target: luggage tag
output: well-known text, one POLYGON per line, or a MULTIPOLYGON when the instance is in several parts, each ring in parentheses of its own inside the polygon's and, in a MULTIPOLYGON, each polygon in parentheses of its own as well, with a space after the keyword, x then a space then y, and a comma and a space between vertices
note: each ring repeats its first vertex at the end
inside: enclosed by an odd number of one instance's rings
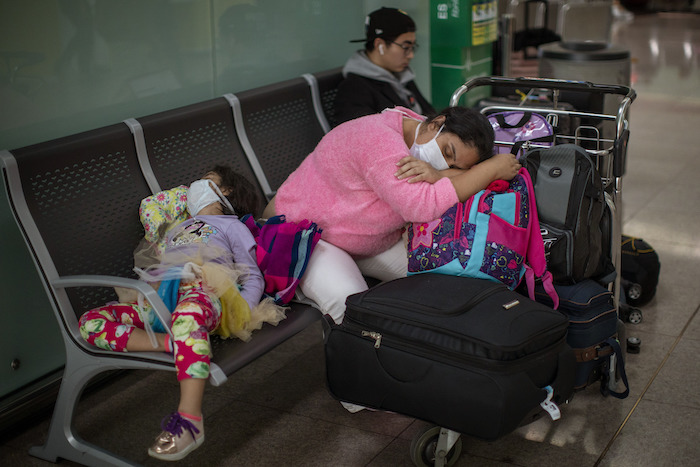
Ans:
POLYGON ((548 412, 552 420, 556 420, 560 419, 561 415, 560 410, 556 404, 551 400, 553 396, 553 389, 551 386, 547 386, 544 388, 547 392, 547 398, 542 402, 540 404, 543 409, 548 412))

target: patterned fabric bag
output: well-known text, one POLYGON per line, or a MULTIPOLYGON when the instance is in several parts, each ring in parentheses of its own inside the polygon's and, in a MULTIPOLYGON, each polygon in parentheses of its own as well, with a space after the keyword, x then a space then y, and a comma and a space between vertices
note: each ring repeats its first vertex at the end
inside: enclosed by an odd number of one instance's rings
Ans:
POLYGON ((265 294, 273 298, 275 303, 279 305, 287 304, 293 299, 298 285, 305 271, 312 253, 321 236, 322 230, 314 223, 304 220, 299 223, 287 222, 284 215, 273 216, 262 225, 256 222, 249 214, 240 219, 249 229, 255 238, 257 245, 256 255, 258 265, 265 279, 265 294))
POLYGON ((552 284, 552 276, 546 269, 546 262, 531 178, 526 169, 522 168, 512 182, 496 181, 463 203, 458 203, 446 211, 441 218, 428 223, 413 223, 408 232, 408 275, 425 272, 480 278, 503 282, 513 291, 525 276, 530 298, 534 298, 535 277, 539 278, 557 308, 558 298, 552 284))
POLYGON ((542 115, 527 111, 506 111, 491 114, 487 117, 494 131, 495 136, 494 153, 512 153, 518 157, 522 155, 522 147, 525 141, 551 147, 554 141, 554 131, 550 123, 542 115))

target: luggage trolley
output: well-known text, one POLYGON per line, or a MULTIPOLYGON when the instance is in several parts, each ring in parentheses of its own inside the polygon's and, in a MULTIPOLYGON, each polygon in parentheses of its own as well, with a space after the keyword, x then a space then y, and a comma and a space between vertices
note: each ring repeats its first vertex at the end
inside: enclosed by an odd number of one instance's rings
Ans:
MULTIPOLYGON (((630 87, 619 85, 596 84, 589 82, 536 78, 478 77, 467 82, 456 90, 451 97, 450 106, 458 106, 462 95, 480 86, 508 87, 527 97, 535 95, 545 97, 545 105, 538 99, 536 105, 528 105, 527 99, 512 104, 495 102, 482 108, 481 112, 485 114, 504 111, 520 111, 536 113, 545 116, 554 128, 562 117, 572 122, 567 132, 555 134, 554 144, 572 143, 584 148, 595 162, 603 183, 605 200, 611 214, 610 239, 621 239, 622 219, 621 207, 622 177, 625 171, 627 145, 629 138, 629 109, 637 94, 630 87), (613 98, 620 101, 615 112, 572 110, 570 106, 562 106, 559 102, 563 93, 587 94, 602 101, 613 98)), ((411 458, 417 466, 433 465, 438 466, 453 465, 462 450, 460 434, 448 429, 435 426, 430 426, 415 436, 411 446, 411 458)), ((617 312, 620 317, 621 259, 621 241, 612 241, 610 254, 616 274, 609 285, 617 312)), ((609 385, 613 390, 617 380, 614 361, 610 363, 609 385)), ((526 142, 522 146, 523 151, 538 147, 550 147, 542 143, 526 142)), ((514 146, 512 141, 495 141, 499 144, 514 146)), ((624 327, 618 326, 621 341, 624 327)))
MULTIPOLYGON (((572 143, 583 147, 595 162, 602 179, 606 202, 611 213, 611 238, 621 238, 622 220, 621 206, 622 180, 625 171, 627 147, 629 136, 629 109, 636 96, 636 92, 628 86, 618 85, 597 84, 589 82, 539 78, 478 77, 467 82, 454 92, 450 101, 450 106, 457 106, 462 95, 479 86, 499 86, 528 91, 528 95, 535 93, 551 95, 551 107, 518 105, 489 105, 480 110, 485 114, 493 112, 514 110, 537 113, 545 116, 554 127, 561 117, 567 117, 573 122, 579 121, 583 123, 572 126, 569 132, 555 134, 554 144, 572 143), (564 109, 559 106, 559 100, 562 92, 574 92, 601 96, 603 98, 620 96, 620 102, 614 114, 601 112, 564 109)), ((621 252, 620 243, 612 241, 610 255, 616 272, 614 281, 610 285, 614 298, 614 303, 619 313, 621 279, 621 252)), ((539 147, 549 147, 540 143, 526 142, 522 146, 523 150, 539 147)), ((513 146, 513 142, 495 141, 499 144, 513 146)))

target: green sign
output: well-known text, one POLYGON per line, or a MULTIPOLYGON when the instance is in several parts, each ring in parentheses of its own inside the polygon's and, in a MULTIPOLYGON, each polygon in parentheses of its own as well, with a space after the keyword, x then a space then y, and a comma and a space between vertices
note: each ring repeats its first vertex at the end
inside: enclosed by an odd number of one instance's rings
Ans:
POLYGON ((431 44, 440 47, 468 47, 486 44, 496 40, 498 33, 498 9, 497 0, 431 0, 431 44))

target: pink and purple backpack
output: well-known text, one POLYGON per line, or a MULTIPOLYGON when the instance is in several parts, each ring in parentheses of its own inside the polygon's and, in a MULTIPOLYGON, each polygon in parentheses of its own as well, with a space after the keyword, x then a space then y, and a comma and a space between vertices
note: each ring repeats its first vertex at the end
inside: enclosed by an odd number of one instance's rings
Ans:
POLYGON ((546 269, 546 261, 531 178, 527 170, 522 168, 511 182, 498 180, 463 203, 458 203, 446 211, 441 218, 427 223, 413 223, 408 230, 408 275, 426 272, 481 278, 504 283, 512 290, 516 288, 525 276, 529 295, 534 299, 535 277, 540 278, 546 290, 557 308, 558 298, 552 284, 552 276, 546 269))

